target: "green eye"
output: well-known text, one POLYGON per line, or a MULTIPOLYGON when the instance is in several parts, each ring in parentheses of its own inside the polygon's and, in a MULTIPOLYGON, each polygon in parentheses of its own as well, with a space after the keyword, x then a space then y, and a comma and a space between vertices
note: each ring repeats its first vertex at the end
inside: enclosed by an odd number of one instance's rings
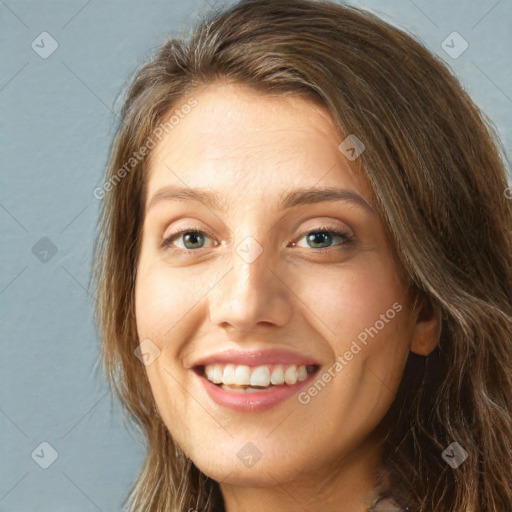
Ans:
MULTIPOLYGON (((203 230, 195 228, 185 228, 171 235, 164 240, 161 245, 162 248, 188 256, 196 250, 219 245, 217 241, 207 245, 207 239, 213 240, 213 235, 203 230), (182 241, 182 247, 176 246, 178 240, 182 241)), ((302 235, 300 239, 306 238, 307 246, 294 243, 290 246, 303 247, 319 250, 327 249, 331 246, 345 248, 353 243, 353 235, 348 232, 338 231, 321 228, 316 230, 310 230, 302 235), (335 243, 336 238, 341 242, 335 243)))
POLYGON ((200 249, 204 247, 206 238, 211 236, 203 230, 187 228, 179 231, 173 234, 164 240, 161 247, 172 249, 171 250, 185 251, 189 250, 200 249), (177 239, 182 239, 184 244, 184 248, 176 248, 171 246, 177 239))
POLYGON ((327 230, 318 230, 314 231, 309 231, 306 238, 309 246, 315 249, 323 247, 317 247, 326 244, 331 247, 333 239, 338 238, 342 240, 342 243, 338 245, 346 245, 350 239, 350 234, 345 232, 338 232, 327 230))

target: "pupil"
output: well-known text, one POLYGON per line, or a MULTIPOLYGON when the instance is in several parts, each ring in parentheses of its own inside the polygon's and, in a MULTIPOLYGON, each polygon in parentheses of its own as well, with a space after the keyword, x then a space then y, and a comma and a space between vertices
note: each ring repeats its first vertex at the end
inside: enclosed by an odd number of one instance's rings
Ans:
POLYGON ((200 235, 197 233, 189 233, 185 235, 185 243, 190 242, 192 238, 192 243, 192 244, 196 243, 197 241, 196 239, 200 235), (193 241, 196 240, 195 242, 193 241))
POLYGON ((325 241, 325 237, 329 237, 331 236, 327 233, 323 232, 317 232, 317 233, 310 235, 309 234, 308 241, 313 242, 313 244, 318 243, 323 244, 321 243, 326 243, 325 241), (321 237, 323 240, 318 241, 318 239, 321 237))

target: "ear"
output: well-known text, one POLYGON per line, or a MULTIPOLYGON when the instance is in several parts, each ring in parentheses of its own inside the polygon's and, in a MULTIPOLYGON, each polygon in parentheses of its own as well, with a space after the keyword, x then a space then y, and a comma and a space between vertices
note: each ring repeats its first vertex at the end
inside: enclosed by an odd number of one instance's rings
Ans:
POLYGON ((411 314, 416 317, 411 342, 410 351, 418 355, 427 356, 432 352, 439 342, 441 331, 441 314, 432 305, 429 299, 422 295, 413 308, 411 314))

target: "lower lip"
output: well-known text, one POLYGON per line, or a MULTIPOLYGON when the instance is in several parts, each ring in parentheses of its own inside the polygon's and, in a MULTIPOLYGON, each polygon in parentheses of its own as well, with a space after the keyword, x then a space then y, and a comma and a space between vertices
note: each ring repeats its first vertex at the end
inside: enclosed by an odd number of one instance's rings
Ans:
POLYGON ((292 385, 280 385, 270 390, 266 391, 246 393, 242 393, 223 389, 211 382, 203 376, 199 377, 209 396, 217 404, 236 411, 245 412, 261 412, 272 408, 283 402, 294 395, 312 379, 316 375, 316 371, 304 380, 292 385))

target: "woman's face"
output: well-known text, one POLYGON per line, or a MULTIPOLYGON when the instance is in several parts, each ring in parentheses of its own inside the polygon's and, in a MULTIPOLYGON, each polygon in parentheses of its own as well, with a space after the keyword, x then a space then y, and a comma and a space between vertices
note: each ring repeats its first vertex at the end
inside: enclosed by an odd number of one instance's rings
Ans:
POLYGON ((269 485, 332 472, 342 459, 365 463, 370 434, 388 410, 398 386, 409 349, 421 341, 420 327, 394 263, 381 221, 374 209, 370 192, 356 169, 357 160, 350 160, 337 148, 343 140, 325 108, 305 99, 266 96, 237 85, 218 84, 196 94, 197 103, 156 145, 150 163, 142 244, 136 283, 136 317, 138 334, 148 357, 145 368, 159 412, 174 439, 200 470, 219 482, 238 485, 269 485), (185 193, 191 189, 204 191, 205 199, 185 193))

